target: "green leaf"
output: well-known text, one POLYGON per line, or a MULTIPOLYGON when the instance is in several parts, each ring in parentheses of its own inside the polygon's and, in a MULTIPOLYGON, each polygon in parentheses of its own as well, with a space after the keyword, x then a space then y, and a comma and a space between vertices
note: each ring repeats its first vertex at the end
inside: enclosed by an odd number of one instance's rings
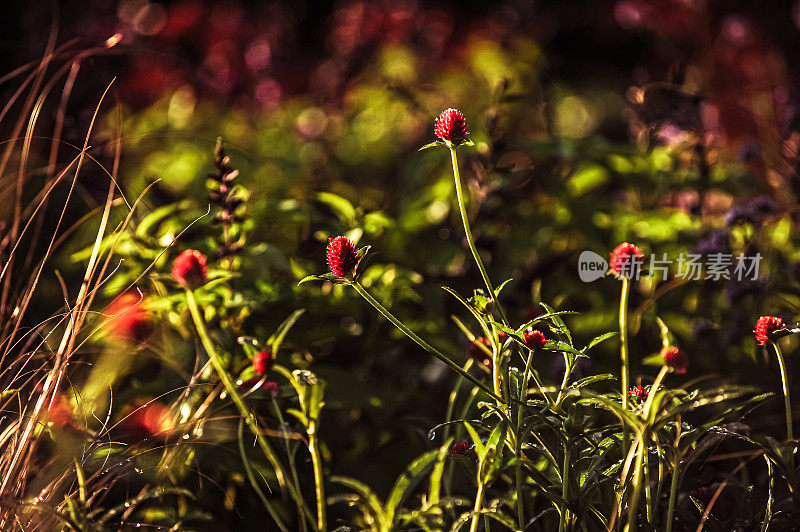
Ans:
POLYGON ((617 335, 619 333, 616 331, 611 331, 593 338, 582 351, 586 352, 592 348, 600 343, 617 335))
POLYGON ((320 275, 308 275, 302 279, 298 282, 298 286, 311 281, 327 281, 337 283, 343 283, 348 281, 341 279, 332 273, 327 273, 320 275))
POLYGON ((441 483, 447 456, 449 455, 449 451, 453 441, 452 436, 440 447, 436 458, 436 462, 429 478, 429 486, 426 501, 426 509, 438 505, 440 499, 441 483))
MULTIPOLYGON (((483 508, 477 513, 480 515, 484 515, 497 521, 509 530, 517 530, 517 525, 512 518, 494 508, 483 508)), ((475 511, 469 511, 461 515, 457 521, 455 521, 450 530, 450 532, 457 532, 472 519, 475 514, 475 511)))
POLYGON ((464 425, 472 440, 475 447, 477 453, 479 457, 485 455, 485 447, 478 434, 475 430, 470 423, 465 421, 464 425))
POLYGON ((329 192, 321 192, 316 195, 318 200, 332 209, 339 219, 347 225, 351 225, 355 223, 357 215, 355 207, 345 198, 329 192))
POLYGON ((305 309, 297 309, 287 319, 282 322, 268 341, 272 348, 273 353, 277 353, 277 352, 287 333, 305 311, 305 309))
POLYGON ((478 322, 483 330, 484 334, 486 338, 491 338, 491 333, 489 327, 486 322, 484 318, 461 296, 451 288, 442 285, 442 289, 450 294, 460 302, 464 307, 468 309, 473 316, 478 322))
POLYGON ((496 295, 499 299, 499 296, 504 287, 513 280, 513 278, 509 278, 494 289, 496 295))
POLYGON ((583 378, 573 383, 572 387, 579 388, 583 387, 596 382, 607 380, 614 380, 617 378, 612 374, 600 374, 583 378))
POLYGON ((444 146, 446 145, 441 141, 437 141, 429 143, 419 148, 418 151, 422 151, 430 148, 444 146))
POLYGON ((380 531, 389 530, 390 521, 388 520, 378 496, 373 492, 369 486, 355 479, 341 476, 332 476, 330 479, 331 482, 343 485, 351 489, 363 498, 367 502, 367 507, 371 510, 373 518, 380 524, 380 531))
POLYGON ((570 353, 578 355, 583 354, 571 346, 571 345, 561 341, 552 340, 548 340, 544 345, 543 349, 554 351, 570 353))
POLYGON ((420 482, 427 467, 436 459, 440 452, 440 449, 435 449, 424 454, 412 462, 404 472, 396 481, 391 491, 386 503, 385 514, 387 522, 392 525, 394 524, 396 512, 410 491, 420 482))

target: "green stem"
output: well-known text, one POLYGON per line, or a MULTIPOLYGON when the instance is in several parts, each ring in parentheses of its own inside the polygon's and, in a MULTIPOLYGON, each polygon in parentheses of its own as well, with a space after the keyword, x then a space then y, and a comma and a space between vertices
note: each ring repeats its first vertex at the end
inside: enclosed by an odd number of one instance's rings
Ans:
POLYGON ((470 527, 469 532, 476 532, 478 524, 480 517, 480 512, 482 505, 484 487, 483 483, 479 481, 476 496, 474 507, 474 515, 473 515, 470 527))
POLYGON ((516 469, 517 510, 519 530, 525 530, 525 524, 524 499, 522 472, 522 439, 521 428, 524 415, 524 410, 522 406, 526 403, 527 399, 528 374, 532 365, 533 351, 529 349, 529 353, 526 362, 522 385, 519 391, 519 400, 520 404, 517 409, 516 439, 515 446, 515 455, 517 460, 516 469))
POLYGON ((219 378, 228 394, 240 413, 245 422, 253 433, 263 453, 272 466, 279 484, 298 504, 302 504, 302 499, 292 484, 286 482, 280 463, 271 447, 262 433, 254 415, 246 405, 237 390, 227 373, 208 334, 206 326, 192 291, 187 288, 186 293, 188 306, 196 329, 202 343, 219 378))
POLYGON ((316 429, 316 420, 310 420, 307 432, 309 439, 309 451, 311 455, 315 484, 315 491, 317 502, 317 516, 318 528, 321 532, 327 530, 326 521, 326 513, 324 489, 324 481, 322 469, 322 462, 319 450, 319 440, 316 429))
POLYGON ((465 371, 456 363, 423 340, 394 316, 384 307, 357 281, 353 281, 351 284, 362 297, 397 328, 426 351, 439 359, 460 375, 480 388, 501 404, 504 401, 488 387, 472 375, 465 371))
POLYGON ((499 396, 504 398, 503 403, 507 402, 505 399, 506 396, 503 392, 501 381, 501 372, 502 353, 497 334, 497 330, 493 322, 492 325, 492 336, 491 340, 492 346, 492 373, 494 393, 499 396))
POLYGON ((670 487, 670 493, 668 505, 667 520, 665 532, 672 532, 673 527, 675 506, 677 500, 677 496, 679 476, 679 472, 680 456, 676 454, 676 462, 673 469, 670 487))
POLYGON ((653 517, 652 512, 652 506, 653 498, 652 500, 651 477, 650 470, 649 449, 647 445, 647 442, 643 441, 643 460, 644 482, 647 523, 652 524, 653 517))
MULTIPOLYGON (((629 360, 627 330, 627 321, 628 301, 630 281, 627 277, 622 277, 622 284, 619 309, 620 346, 621 366, 622 409, 627 409, 628 401, 629 377, 629 360)), ((623 455, 626 453, 629 445, 629 433, 626 425, 623 421, 622 425, 623 431, 623 455)))
MULTIPOLYGON (((562 499, 569 504, 569 499, 570 495, 569 490, 569 472, 571 456, 570 443, 568 439, 565 443, 564 457, 562 471, 562 499)), ((569 510, 566 505, 561 513, 559 524, 559 532, 564 532, 568 530, 569 522, 571 518, 569 510)))
MULTIPOLYGON (((294 458, 294 454, 291 450, 289 444, 289 439, 287 436, 285 427, 286 427, 285 421, 275 398, 270 401, 281 428, 286 451, 292 475, 292 480, 303 504, 297 503, 298 513, 303 530, 305 530, 306 523, 302 515, 302 509, 305 508, 305 502, 302 497, 299 479, 297 473, 296 463, 294 458)), ((273 352, 277 352, 276 348, 273 352)))
MULTIPOLYGON (((247 458, 246 452, 243 441, 243 419, 240 417, 238 432, 238 442, 240 454, 246 474, 253 488, 265 507, 267 511, 275 522, 279 529, 283 532, 289 532, 289 530, 282 521, 274 507, 267 498, 260 488, 247 458)), ((299 519, 304 526, 305 521, 300 514, 299 519)))
POLYGON ((642 472, 643 458, 646 452, 646 446, 645 442, 647 437, 647 428, 644 433, 641 434, 634 446, 638 448, 633 478, 633 492, 630 500, 628 504, 628 515, 624 529, 627 532, 632 529, 637 531, 636 516, 641 492, 642 478, 642 472))
POLYGON ((559 390, 557 398, 555 402, 555 407, 560 407, 561 403, 564 400, 563 393, 569 383, 569 378, 571 374, 574 365, 569 358, 573 356, 566 353, 564 355, 565 368, 561 386, 559 390))
MULTIPOLYGON (((777 342, 770 340, 770 345, 772 346, 778 360, 782 382, 782 387, 784 398, 786 422, 787 438, 788 442, 793 440, 793 424, 789 385, 785 362, 782 352, 777 342)), ((794 472, 794 448, 793 445, 789 463, 790 470, 794 472)))
POLYGON ((500 314, 504 325, 508 326, 508 321, 503 308, 492 285, 474 242, 469 223, 462 188, 456 151, 456 147, 450 147, 451 156, 457 199, 467 242, 469 247, 478 267, 488 292, 500 314))
POLYGON ((667 520, 665 532, 672 532, 674 517, 675 506, 677 498, 677 494, 679 481, 679 473, 680 463, 682 458, 679 446, 681 435, 681 419, 679 415, 676 424, 676 439, 673 448, 675 451, 675 461, 672 473, 670 488, 670 493, 668 505, 667 520))

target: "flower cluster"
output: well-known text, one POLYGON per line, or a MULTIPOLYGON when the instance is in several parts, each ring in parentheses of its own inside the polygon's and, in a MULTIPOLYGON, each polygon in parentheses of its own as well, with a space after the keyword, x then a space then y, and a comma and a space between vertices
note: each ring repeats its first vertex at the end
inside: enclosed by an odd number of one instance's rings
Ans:
POLYGON ((786 327, 781 318, 770 316, 762 316, 757 320, 754 331, 756 339, 759 345, 764 345, 774 340, 773 333, 786 327))
POLYGON ((685 374, 688 366, 688 358, 685 353, 675 346, 669 346, 662 349, 661 354, 664 360, 664 365, 668 367, 678 374, 685 374))
POLYGON ((541 332, 537 330, 531 330, 533 331, 526 332, 524 336, 525 346, 532 350, 537 350, 542 349, 545 345, 547 341, 545 335, 541 332))
POLYGON ((467 138, 469 133, 464 116, 459 110, 452 108, 448 108, 440 113, 440 115, 436 118, 434 126, 434 133, 442 141, 449 146, 456 146, 463 143, 467 138))
POLYGON ((338 278, 347 278, 352 277, 359 262, 358 250, 355 244, 345 236, 339 236, 334 238, 329 238, 326 254, 327 262, 330 272, 338 278))
POLYGON ((637 400, 641 400, 646 399, 649 393, 645 387, 641 385, 637 385, 630 388, 628 394, 631 398, 637 400))
POLYGON ((618 277, 623 277, 632 278, 637 276, 642 266, 644 257, 643 253, 634 245, 626 242, 617 246, 610 254, 609 269, 618 277))
POLYGON ((200 252, 196 250, 185 250, 174 261, 172 272, 174 278, 180 285, 190 289, 194 289, 198 288, 206 283, 208 274, 207 261, 206 257, 200 252))
POLYGON ((122 340, 138 343, 142 342, 148 338, 152 332, 153 326, 140 295, 133 292, 129 292, 120 296, 106 308, 105 313, 108 317, 107 325, 108 329, 113 335, 122 340))
POLYGON ((234 224, 239 224, 246 220, 241 208, 244 201, 241 195, 234 188, 234 181, 238 176, 238 170, 233 169, 230 165, 230 159, 223 146, 222 139, 218 137, 214 151, 216 172, 208 175, 210 184, 209 196, 211 201, 218 206, 219 210, 214 217, 214 221, 222 226, 223 232, 223 238, 219 246, 218 253, 219 259, 238 254, 243 247, 242 237, 236 238, 234 231, 234 224))
POLYGON ((274 364, 274 360, 273 355, 270 351, 259 351, 254 357, 252 363, 255 373, 259 375, 263 375, 271 370, 274 364))

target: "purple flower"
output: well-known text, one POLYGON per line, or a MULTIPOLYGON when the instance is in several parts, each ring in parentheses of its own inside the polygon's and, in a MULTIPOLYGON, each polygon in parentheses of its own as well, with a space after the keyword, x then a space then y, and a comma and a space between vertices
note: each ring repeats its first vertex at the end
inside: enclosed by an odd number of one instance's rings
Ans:
POLYGON ((758 215, 751 209, 749 205, 744 206, 733 206, 728 212, 726 216, 726 226, 732 226, 740 224, 745 224, 758 225, 758 215))
POLYGON ((738 303, 747 295, 763 295, 767 290, 770 279, 769 275, 758 279, 749 279, 737 280, 733 278, 728 282, 725 290, 726 296, 731 305, 738 303))
POLYGON ((758 162, 763 159, 762 151, 759 145, 754 142, 745 142, 740 147, 738 151, 737 157, 740 162, 745 164, 758 162))
POLYGON ((698 242, 698 244, 692 249, 692 253, 702 255, 708 255, 721 253, 726 254, 730 254, 730 233, 723 230, 719 230, 711 233, 704 239, 698 242))

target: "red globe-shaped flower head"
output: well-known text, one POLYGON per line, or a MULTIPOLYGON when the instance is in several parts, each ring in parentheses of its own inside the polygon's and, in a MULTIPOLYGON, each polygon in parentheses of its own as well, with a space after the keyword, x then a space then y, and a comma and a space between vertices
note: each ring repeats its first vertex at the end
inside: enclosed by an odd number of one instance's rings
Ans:
POLYGON ((471 342, 468 350, 468 354, 472 359, 487 366, 491 370, 493 367, 493 363, 491 357, 481 346, 482 345, 491 351, 491 341, 484 337, 479 337, 471 342))
POLYGON ((642 252, 634 245, 626 242, 619 245, 611 252, 609 263, 609 267, 612 272, 619 277, 625 277, 629 278, 636 277, 641 269, 644 257, 642 252))
POLYGON ((545 335, 541 332, 537 330, 526 332, 524 336, 525 344, 529 349, 534 350, 538 350, 543 348, 547 341, 545 335))
POLYGON ((664 360, 664 364, 672 369, 675 373, 682 374, 686 373, 688 365, 688 357, 678 348, 674 346, 671 346, 661 350, 664 360))
POLYGON ((450 451, 452 455, 460 455, 466 452, 469 448, 469 444, 465 442, 456 442, 452 444, 450 451))
POLYGON ((757 320, 754 331, 756 339, 759 345, 764 345, 768 342, 773 340, 773 336, 776 330, 785 328, 785 325, 780 318, 772 316, 762 316, 757 320))
POLYGON ((207 258, 197 250, 185 250, 174 261, 172 272, 173 276, 178 283, 183 286, 192 289, 198 288, 207 282, 207 258))
POLYGON ((130 342, 143 342, 152 332, 152 324, 141 298, 137 293, 129 292, 120 296, 106 308, 105 314, 108 318, 107 325, 109 332, 118 338, 130 342))
POLYGON ((262 375, 268 372, 272 369, 274 362, 273 354, 269 351, 260 351, 254 356, 253 361, 253 369, 258 375, 262 375))
POLYGON ((50 404, 46 414, 47 422, 62 429, 70 426, 74 426, 75 422, 75 413, 68 396, 61 393, 56 393, 50 404))
POLYGON ((448 108, 440 113, 435 121, 434 132, 437 137, 450 146, 457 146, 464 142, 469 134, 465 119, 462 113, 456 109, 452 108, 448 108))
POLYGON ((130 407, 123 421, 123 430, 131 437, 136 440, 144 440, 150 438, 164 438, 176 427, 170 411, 168 407, 157 401, 152 401, 148 402, 141 400, 137 400, 130 407))
POLYGON ((644 386, 639 385, 630 388, 628 393, 631 398, 638 400, 644 399, 648 397, 648 392, 644 386))
POLYGON ((358 251, 355 244, 346 237, 340 236, 334 238, 330 238, 328 244, 326 253, 328 265, 331 273, 340 278, 347 278, 352 276, 358 263, 358 251))

